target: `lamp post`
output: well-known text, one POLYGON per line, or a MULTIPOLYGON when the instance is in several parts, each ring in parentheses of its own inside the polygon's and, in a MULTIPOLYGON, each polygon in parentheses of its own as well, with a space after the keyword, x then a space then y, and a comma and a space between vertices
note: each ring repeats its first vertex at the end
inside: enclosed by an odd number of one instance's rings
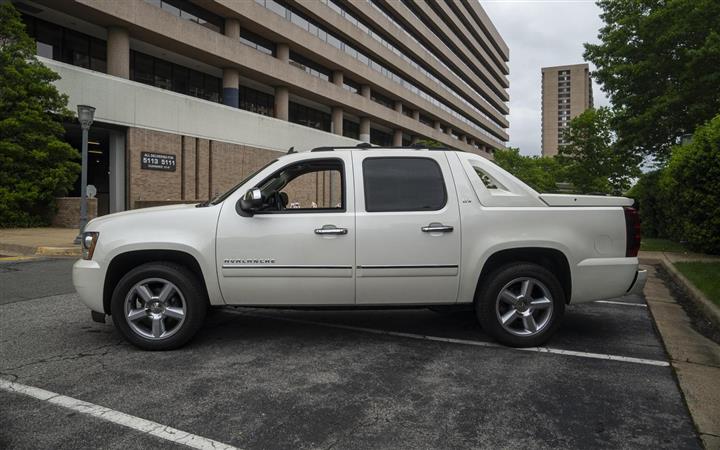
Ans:
POLYGON ((88 221, 87 204, 87 182, 88 160, 88 137, 89 129, 93 121, 95 108, 87 105, 77 105, 78 117, 82 130, 82 149, 81 188, 80 211, 80 230, 78 235, 75 239, 75 243, 78 244, 81 242, 81 236, 85 228, 88 221))

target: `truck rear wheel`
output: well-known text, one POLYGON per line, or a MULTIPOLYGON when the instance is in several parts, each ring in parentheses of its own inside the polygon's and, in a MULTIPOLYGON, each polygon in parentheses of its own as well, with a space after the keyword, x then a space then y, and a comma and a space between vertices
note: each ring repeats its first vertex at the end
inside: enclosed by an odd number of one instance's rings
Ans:
POLYGON ((141 265, 127 273, 116 286, 111 301, 111 312, 114 325, 128 341, 144 350, 171 350, 181 346, 191 339, 202 325, 206 314, 207 304, 196 276, 183 266, 168 262, 155 262, 141 265))
POLYGON ((531 263, 516 263, 503 266, 489 275, 478 291, 475 303, 476 314, 481 325, 488 334, 502 344, 515 347, 532 347, 542 345, 552 336, 559 325, 564 313, 565 303, 564 291, 556 277, 544 267, 531 263))

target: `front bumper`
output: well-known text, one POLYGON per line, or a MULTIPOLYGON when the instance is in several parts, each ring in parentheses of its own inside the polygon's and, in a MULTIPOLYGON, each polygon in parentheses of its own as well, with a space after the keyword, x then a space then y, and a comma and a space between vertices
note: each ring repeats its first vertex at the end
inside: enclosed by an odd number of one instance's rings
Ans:
POLYGON ((643 291, 647 278, 647 270, 643 269, 638 269, 634 282, 628 290, 627 295, 642 295, 643 291))
POLYGON ((73 266, 73 284, 82 302, 92 310, 100 313, 104 313, 103 298, 103 286, 104 278, 101 267, 96 261, 79 259, 73 266))

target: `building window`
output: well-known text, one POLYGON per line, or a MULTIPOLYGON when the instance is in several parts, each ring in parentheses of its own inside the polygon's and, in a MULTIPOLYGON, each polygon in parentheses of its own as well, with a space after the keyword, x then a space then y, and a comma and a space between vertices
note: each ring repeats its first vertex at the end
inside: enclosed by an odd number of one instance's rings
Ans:
POLYGON ((223 33, 224 26, 224 22, 223 18, 201 8, 187 0, 144 0, 147 2, 185 20, 193 22, 219 33, 223 33))
POLYGON ((344 78, 343 83, 343 88, 351 92, 356 94, 360 94, 360 88, 359 84, 358 84, 353 81, 346 78, 344 78))
POLYGON ((240 41, 244 44, 257 50, 268 55, 276 56, 276 47, 275 43, 247 30, 243 28, 240 34, 240 41))
POLYGON ((426 125, 430 127, 434 127, 434 120, 428 116, 425 115, 421 113, 419 116, 419 121, 425 125, 426 125))
POLYGON ((291 51, 290 54, 290 63, 295 66, 314 76, 318 77, 326 81, 330 81, 330 77, 331 73, 328 69, 301 55, 291 51))
POLYGON ((343 119, 343 136, 354 139, 359 139, 359 124, 346 119, 343 119))
POLYGON ((79 32, 72 30, 23 14, 22 19, 25 23, 27 32, 36 42, 37 55, 47 58, 105 73, 106 69, 106 43, 101 40, 79 32))
POLYGON ((370 134, 370 142, 375 145, 384 146, 392 146, 393 137, 390 133, 386 133, 380 130, 371 127, 370 134))
POLYGON ((295 123, 303 125, 312 128, 318 129, 329 132, 331 127, 331 118, 330 114, 293 102, 289 102, 289 121, 295 123))
POLYGON ((384 106, 391 109, 394 109, 394 101, 388 97, 375 91, 376 90, 372 90, 371 93, 371 100, 384 106))
POLYGON ((239 91, 239 108, 256 113, 268 116, 274 116, 274 96, 245 86, 240 86, 239 91))
POLYGON ((130 70, 131 80, 141 83, 158 87, 163 89, 172 90, 179 93, 215 102, 221 102, 221 79, 213 76, 135 51, 131 51, 130 60, 130 70))

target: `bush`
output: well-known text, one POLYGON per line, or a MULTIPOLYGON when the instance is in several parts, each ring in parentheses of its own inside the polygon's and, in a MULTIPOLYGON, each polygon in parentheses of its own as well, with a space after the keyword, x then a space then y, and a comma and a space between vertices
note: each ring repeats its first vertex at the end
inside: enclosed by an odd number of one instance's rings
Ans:
POLYGON ((676 220, 667 221, 668 234, 677 240, 687 241, 687 246, 692 250, 715 254, 720 252, 720 114, 696 130, 690 143, 674 148, 669 164, 660 177, 660 190, 665 198, 665 206, 670 217, 676 220))
POLYGON ((684 242, 690 250, 707 253, 720 254, 720 114, 711 121, 697 129, 690 143, 674 148, 668 166, 662 169, 644 174, 626 195, 636 200, 642 221, 643 235, 651 238, 655 237, 671 239, 676 242, 684 242))

